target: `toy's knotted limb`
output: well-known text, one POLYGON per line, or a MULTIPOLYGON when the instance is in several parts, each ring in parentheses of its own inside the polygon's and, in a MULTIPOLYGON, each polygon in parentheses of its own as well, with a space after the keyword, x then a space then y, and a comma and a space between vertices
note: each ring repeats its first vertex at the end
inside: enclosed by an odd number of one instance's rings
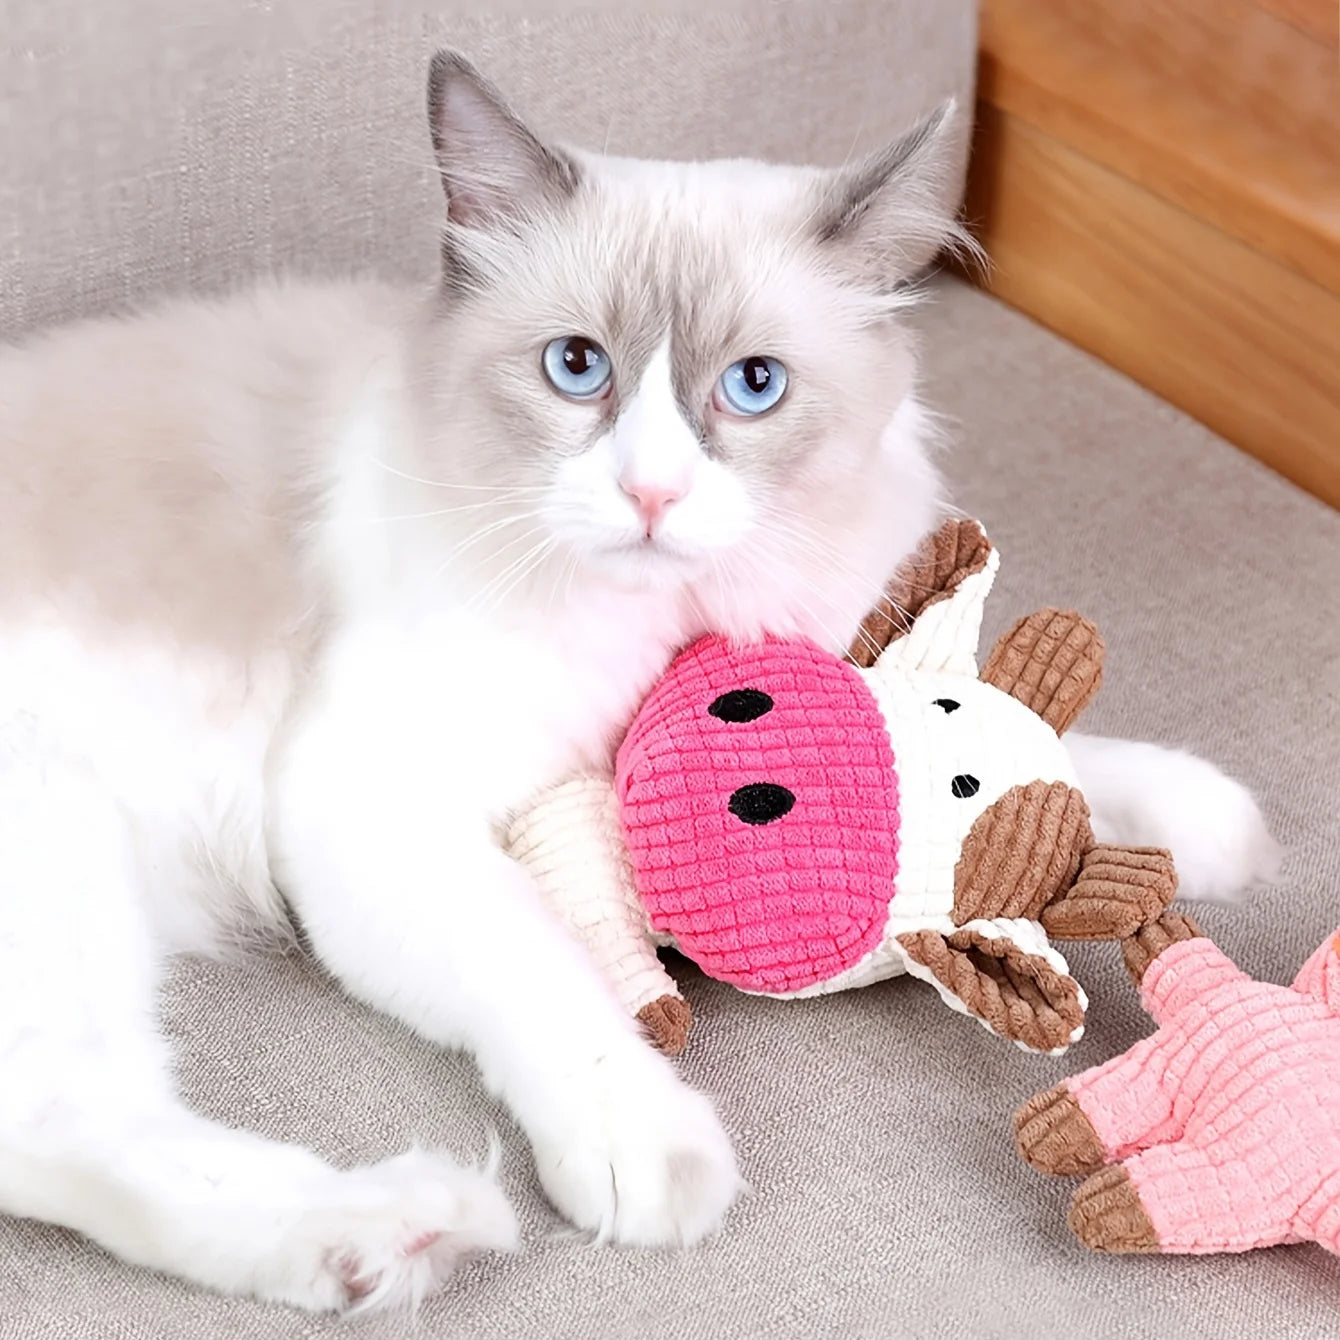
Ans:
POLYGON ((1102 844, 1091 846, 1082 856, 1075 884, 1041 912, 1041 923, 1051 938, 1061 940, 1125 940, 1158 918, 1176 894, 1177 880, 1170 852, 1159 848, 1134 848, 1102 844))

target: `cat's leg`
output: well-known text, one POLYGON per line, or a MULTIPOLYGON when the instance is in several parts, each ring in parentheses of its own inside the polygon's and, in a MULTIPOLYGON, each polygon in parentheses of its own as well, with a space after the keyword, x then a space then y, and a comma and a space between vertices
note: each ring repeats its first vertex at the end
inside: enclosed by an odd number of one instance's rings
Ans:
MULTIPOLYGON (((340 765, 350 749, 315 734, 294 744, 280 785, 272 834, 275 872, 319 957, 355 996, 397 1016, 434 1041, 474 1052, 486 1082, 510 1107, 530 1139, 543 1185, 556 1206, 574 1223, 619 1242, 648 1246, 693 1243, 717 1227, 740 1185, 730 1145, 708 1101, 681 1082, 668 1062, 649 1047, 590 959, 551 915, 527 871, 497 847, 484 820, 468 821, 461 795, 446 796, 428 781, 406 785, 406 763, 379 760, 376 742, 360 741, 357 768, 340 765)), ((423 780, 443 774, 441 763, 409 773, 423 780)))
POLYGON ((1124 846, 1168 848, 1173 854, 1181 896, 1196 899, 1230 899, 1254 884, 1271 880, 1279 868, 1280 852, 1251 793, 1213 765, 1189 753, 1148 743, 1109 739, 1070 732, 1063 737, 1092 813, 1092 824, 1097 842, 1124 846))
POLYGON ((445 1275, 462 1252, 513 1245, 514 1217, 490 1176, 418 1151, 368 1167, 341 1172, 308 1151, 228 1128, 191 1113, 175 1095, 155 1018, 156 953, 151 928, 138 900, 136 859, 127 826, 114 801, 92 776, 30 746, 18 751, 0 728, 0 1213, 40 1219, 81 1231, 121 1257, 226 1292, 321 1309, 411 1302, 445 1275))

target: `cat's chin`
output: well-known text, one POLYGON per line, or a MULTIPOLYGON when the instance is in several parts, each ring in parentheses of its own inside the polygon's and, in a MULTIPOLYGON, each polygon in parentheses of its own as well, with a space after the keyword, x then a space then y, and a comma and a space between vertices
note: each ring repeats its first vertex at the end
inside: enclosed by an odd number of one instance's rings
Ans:
POLYGON ((621 588, 633 590, 663 590, 683 585, 709 567, 710 557, 700 552, 691 552, 664 542, 649 542, 639 540, 612 544, 589 550, 585 556, 585 562, 590 569, 621 588))

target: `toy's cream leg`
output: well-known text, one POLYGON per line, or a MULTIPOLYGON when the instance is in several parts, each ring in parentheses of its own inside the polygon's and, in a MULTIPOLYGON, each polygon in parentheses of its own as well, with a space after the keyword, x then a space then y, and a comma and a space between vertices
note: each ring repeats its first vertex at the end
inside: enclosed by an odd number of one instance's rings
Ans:
POLYGON ((641 1021, 659 1050, 674 1056, 683 1050, 691 1020, 689 1007, 659 961, 628 865, 614 790, 607 778, 577 777, 547 791, 513 822, 506 839, 510 853, 527 868, 547 902, 585 946, 627 1010, 641 1021))

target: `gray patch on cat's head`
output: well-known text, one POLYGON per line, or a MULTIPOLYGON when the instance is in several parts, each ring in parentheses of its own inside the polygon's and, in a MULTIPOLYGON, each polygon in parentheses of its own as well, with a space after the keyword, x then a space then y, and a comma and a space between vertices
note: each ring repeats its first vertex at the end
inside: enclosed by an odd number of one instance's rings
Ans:
POLYGON ((450 289, 472 283, 468 245, 462 245, 471 230, 506 228, 522 231, 536 216, 560 206, 575 191, 580 177, 575 162, 564 152, 541 142, 509 107, 498 90, 459 53, 441 49, 430 63, 427 97, 430 132, 447 206, 442 241, 444 280, 450 289))

